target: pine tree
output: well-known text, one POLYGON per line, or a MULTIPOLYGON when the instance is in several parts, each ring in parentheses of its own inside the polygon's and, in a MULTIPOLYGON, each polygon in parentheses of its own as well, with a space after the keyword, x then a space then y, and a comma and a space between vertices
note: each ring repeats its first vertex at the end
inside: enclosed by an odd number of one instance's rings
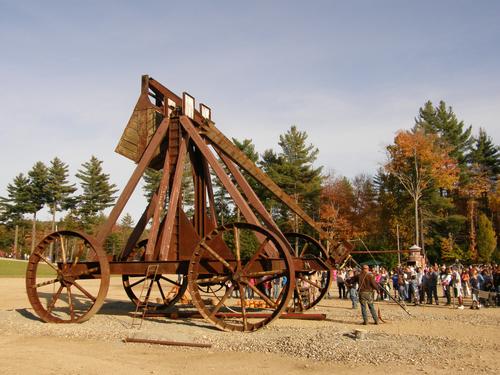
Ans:
POLYGON ((149 202, 157 190, 160 183, 162 172, 151 168, 147 168, 144 173, 143 178, 144 183, 142 188, 144 195, 149 202))
POLYGON ((477 245, 479 260, 483 262, 490 262, 493 255, 497 247, 497 241, 496 234, 493 228, 491 221, 482 213, 480 213, 478 219, 477 241, 477 245))
POLYGON ((190 216, 194 214, 194 195, 195 197, 194 186, 193 175, 191 162, 189 158, 186 158, 181 185, 182 197, 182 208, 187 215, 190 216))
POLYGON ((122 218, 120 222, 120 225, 122 229, 132 229, 134 226, 134 221, 130 213, 126 213, 122 218))
POLYGON ((48 170, 44 163, 39 161, 35 163, 31 170, 28 172, 30 192, 29 197, 30 212, 33 214, 31 248, 31 252, 33 252, 36 244, 36 215, 44 206, 48 201, 49 197, 48 184, 48 170))
POLYGON ((494 144, 492 138, 488 136, 484 129, 480 128, 479 135, 474 141, 469 157, 469 163, 473 165, 478 165, 488 175, 491 180, 496 181, 500 173, 500 152, 499 147, 494 144))
POLYGON ((13 182, 7 185, 7 197, 1 197, 0 202, 1 210, 0 221, 10 227, 15 227, 15 232, 13 244, 13 254, 16 259, 18 255, 19 231, 19 225, 22 223, 23 215, 31 212, 30 195, 30 181, 28 177, 21 173, 14 178, 13 182))
POLYGON ((82 169, 78 170, 76 177, 80 180, 80 184, 83 192, 78 198, 78 204, 77 209, 84 227, 90 229, 91 225, 96 224, 99 218, 99 214, 108 207, 113 205, 115 198, 113 195, 117 192, 116 185, 109 182, 109 175, 104 173, 102 167, 102 162, 92 155, 91 160, 82 164, 82 169))
POLYGON ((471 135, 472 125, 464 129, 464 122, 458 120, 451 107, 447 107, 445 102, 441 101, 435 108, 430 100, 419 110, 419 115, 415 120, 416 125, 415 129, 422 128, 428 133, 434 133, 438 135, 441 140, 451 147, 450 156, 457 160, 460 166, 464 169, 466 161, 466 156, 472 146, 473 140, 471 135))
POLYGON ((48 198, 47 202, 49 206, 52 217, 52 231, 55 231, 55 223, 56 213, 62 210, 68 209, 73 207, 75 203, 71 196, 76 190, 75 184, 70 184, 68 180, 69 175, 68 170, 69 169, 68 165, 62 162, 59 158, 56 157, 50 162, 51 164, 48 170, 48 182, 47 186, 48 190, 48 198))
MULTIPOLYGON (((251 139, 244 139, 242 142, 235 138, 232 138, 233 143, 254 163, 257 164, 259 160, 259 154, 255 149, 255 145, 253 144, 251 139)), ((252 177, 245 171, 241 171, 243 175, 252 189, 263 203, 267 197, 270 197, 270 194, 265 187, 264 187, 252 177)))
MULTIPOLYGON (((275 182, 279 186, 299 204, 310 216, 318 218, 322 177, 321 175, 322 167, 315 168, 313 164, 316 160, 319 150, 311 144, 307 145, 306 142, 308 137, 306 132, 298 131, 297 126, 291 126, 290 130, 280 137, 279 145, 282 151, 277 155, 273 152, 268 150, 264 153, 262 163, 264 170, 275 182)), ((297 215, 291 215, 287 209, 283 208, 280 213, 278 221, 288 229, 295 231, 299 231, 299 223, 297 215)))
POLYGON ((129 213, 126 213, 122 218, 120 221, 120 225, 119 242, 118 247, 119 247, 121 251, 124 247, 133 230, 134 226, 134 221, 132 217, 129 213))

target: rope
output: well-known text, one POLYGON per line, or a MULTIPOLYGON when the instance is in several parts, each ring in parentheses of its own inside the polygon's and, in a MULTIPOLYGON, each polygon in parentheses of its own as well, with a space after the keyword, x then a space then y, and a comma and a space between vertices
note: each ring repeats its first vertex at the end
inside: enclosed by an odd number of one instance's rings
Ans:
MULTIPOLYGON (((402 308, 408 315, 413 317, 409 311, 407 310, 406 306, 399 301, 398 301, 393 297, 392 296, 388 290, 379 283, 377 283, 378 287, 386 293, 391 300, 392 300, 402 308)), ((376 260, 371 252, 366 245, 362 239, 358 238, 357 240, 361 242, 368 253, 372 258, 375 262, 376 260)), ((357 261, 353 259, 351 255, 349 255, 350 259, 354 262, 360 267, 362 266, 357 262, 357 261)))

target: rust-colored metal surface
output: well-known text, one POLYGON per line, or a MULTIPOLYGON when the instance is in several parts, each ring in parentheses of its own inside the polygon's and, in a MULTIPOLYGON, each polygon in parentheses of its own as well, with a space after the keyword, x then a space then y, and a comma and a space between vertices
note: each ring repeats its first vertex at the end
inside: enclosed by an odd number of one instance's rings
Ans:
POLYGON ((216 128, 209 107, 201 104, 199 112, 195 107, 195 98, 184 92, 181 98, 150 76, 143 76, 139 98, 115 151, 135 162, 136 167, 108 217, 95 237, 68 231, 55 232, 44 239, 30 258, 26 281, 28 296, 37 314, 46 322, 81 322, 88 319, 100 309, 106 295, 111 274, 122 275, 124 289, 134 304, 157 310, 172 306, 188 291, 192 303, 203 317, 222 330, 251 332, 263 327, 284 313, 307 310, 317 304, 328 290, 332 265, 346 259, 353 247, 345 240, 332 246, 333 250, 329 255, 318 240, 300 233, 283 234, 244 176, 243 170, 258 181, 319 234, 322 230, 298 205, 216 128), (109 260, 102 248, 147 168, 162 172, 159 185, 118 256, 109 260), (220 189, 225 190, 233 207, 241 214, 242 222, 220 223, 214 196, 220 189), (191 180, 193 200, 188 202, 184 187, 187 180, 191 180), (54 274, 48 279, 39 272, 43 262, 54 274), (153 277, 147 271, 152 265, 156 271, 153 277))

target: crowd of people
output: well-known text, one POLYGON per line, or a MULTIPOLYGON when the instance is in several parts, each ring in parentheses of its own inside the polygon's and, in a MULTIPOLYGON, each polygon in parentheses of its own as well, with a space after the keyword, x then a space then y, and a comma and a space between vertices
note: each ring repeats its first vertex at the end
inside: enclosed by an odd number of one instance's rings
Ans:
MULTIPOLYGON (((465 309, 464 297, 471 297, 470 309, 478 309, 484 306, 500 306, 500 265, 492 264, 464 266, 457 262, 451 265, 436 265, 421 267, 409 266, 399 267, 390 271, 382 267, 375 267, 370 271, 378 286, 375 290, 376 300, 387 300, 391 297, 397 300, 416 305, 431 304, 439 305, 440 301, 446 305, 453 305, 460 309, 465 309)), ((352 302, 352 308, 357 308, 358 303, 359 275, 362 270, 355 267, 347 267, 340 270, 333 270, 333 278, 338 288, 339 298, 344 299, 350 298, 352 302)))

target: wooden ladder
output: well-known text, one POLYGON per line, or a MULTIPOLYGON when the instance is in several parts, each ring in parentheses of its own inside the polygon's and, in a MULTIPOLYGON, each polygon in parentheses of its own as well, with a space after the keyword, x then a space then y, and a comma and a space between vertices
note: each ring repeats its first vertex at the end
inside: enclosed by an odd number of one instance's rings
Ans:
POLYGON ((140 329, 144 320, 146 314, 148 310, 149 299, 153 285, 155 282, 159 266, 158 264, 147 265, 146 275, 145 281, 142 285, 141 291, 136 308, 132 321, 130 328, 138 327, 140 329), (145 284, 149 284, 147 288, 145 284), (143 312, 139 312, 140 309, 143 312), (148 283, 148 279, 150 282, 148 283))

